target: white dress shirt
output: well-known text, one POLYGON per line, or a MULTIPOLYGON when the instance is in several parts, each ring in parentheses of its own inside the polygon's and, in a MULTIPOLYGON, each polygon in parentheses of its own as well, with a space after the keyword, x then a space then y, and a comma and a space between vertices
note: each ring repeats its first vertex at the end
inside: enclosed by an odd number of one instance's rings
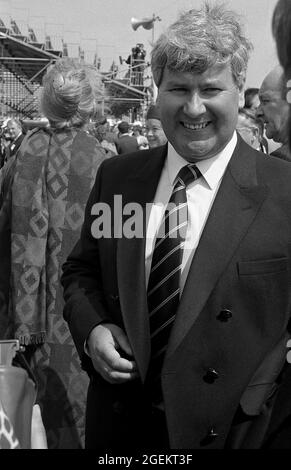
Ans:
MULTIPOLYGON (((196 164, 202 175, 198 180, 194 181, 187 186, 186 190, 188 206, 188 224, 186 238, 183 253, 180 284, 181 293, 185 284, 191 262, 197 247, 211 208, 227 166, 235 148, 237 141, 237 135, 235 131, 230 141, 222 151, 213 157, 201 161, 196 164)), ((146 286, 148 283, 151 264, 156 235, 168 202, 171 196, 176 180, 177 175, 181 168, 189 163, 177 153, 170 143, 168 145, 168 152, 158 185, 152 206, 150 210, 146 236, 145 260, 146 278, 146 286)))

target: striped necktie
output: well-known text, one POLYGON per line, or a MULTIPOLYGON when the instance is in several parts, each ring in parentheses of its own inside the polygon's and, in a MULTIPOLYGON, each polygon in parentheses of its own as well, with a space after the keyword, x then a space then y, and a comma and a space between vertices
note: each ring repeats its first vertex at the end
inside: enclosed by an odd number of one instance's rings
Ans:
POLYGON ((161 223, 156 240, 153 254, 148 286, 147 294, 150 324, 151 344, 151 357, 148 374, 149 382, 151 386, 153 394, 153 401, 161 401, 160 377, 163 361, 167 346, 172 326, 174 322, 180 296, 180 281, 183 249, 186 235, 188 220, 188 210, 187 203, 186 186, 201 176, 199 169, 194 165, 187 165, 180 170, 176 178, 174 188, 161 223))

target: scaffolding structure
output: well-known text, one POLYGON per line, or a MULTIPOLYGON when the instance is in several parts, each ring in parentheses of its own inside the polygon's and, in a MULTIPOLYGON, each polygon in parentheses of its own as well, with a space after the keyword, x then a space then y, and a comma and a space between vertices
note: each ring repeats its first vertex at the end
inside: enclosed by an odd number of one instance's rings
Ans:
POLYGON ((38 43, 32 29, 28 37, 22 35, 14 20, 11 20, 11 28, 7 28, 0 19, 0 92, 1 116, 12 116, 34 118, 38 113, 38 91, 41 85, 42 78, 48 66, 61 56, 62 51, 47 50, 44 44, 38 43))
MULTIPOLYGON (((38 98, 43 76, 48 66, 55 62, 58 57, 68 56, 67 45, 63 43, 64 47, 60 50, 54 50, 50 37, 46 35, 44 43, 38 42, 35 34, 32 28, 28 28, 28 37, 22 34, 15 21, 11 19, 11 25, 8 29, 0 18, 0 117, 14 117, 30 119, 39 117, 38 98)), ((125 71, 113 64, 110 71, 102 74, 108 104, 120 101, 125 101, 132 104, 133 108, 139 107, 143 110, 147 102, 151 101, 150 88, 145 81, 145 73, 149 66, 145 61, 137 63, 133 61, 125 71)), ((100 60, 93 63, 99 71, 100 68, 100 60)), ((79 55, 79 59, 83 61, 84 57, 79 55)))

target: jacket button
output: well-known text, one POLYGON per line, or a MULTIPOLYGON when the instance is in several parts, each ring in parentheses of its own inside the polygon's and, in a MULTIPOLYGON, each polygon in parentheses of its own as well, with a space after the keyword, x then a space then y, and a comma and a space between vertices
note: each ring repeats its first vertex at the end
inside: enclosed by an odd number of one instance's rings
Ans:
POLYGON ((119 414, 119 415, 123 413, 124 411, 124 405, 119 401, 115 401, 112 406, 113 408, 114 413, 119 414))
POLYGON ((208 437, 215 439, 217 436, 218 438, 218 432, 217 434, 213 428, 211 428, 208 434, 208 437))
POLYGON ((218 314, 216 318, 220 321, 223 322, 227 322, 231 317, 232 319, 232 312, 228 309, 222 309, 219 314, 218 314))
POLYGON ((218 372, 214 369, 213 368, 209 368, 203 378, 205 382, 212 384, 219 376, 218 372))
POLYGON ((206 437, 203 438, 200 444, 202 445, 200 446, 205 446, 210 444, 219 436, 218 432, 217 434, 213 428, 211 428, 207 434, 206 437))

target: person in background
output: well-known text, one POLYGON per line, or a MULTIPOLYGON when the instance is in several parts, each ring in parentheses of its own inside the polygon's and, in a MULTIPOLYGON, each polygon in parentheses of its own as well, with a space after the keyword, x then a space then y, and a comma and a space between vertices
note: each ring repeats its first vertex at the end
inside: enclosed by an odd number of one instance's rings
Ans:
POLYGON ((119 134, 115 142, 116 148, 119 155, 122 154, 130 153, 138 150, 139 148, 138 143, 136 137, 129 134, 130 127, 129 123, 125 121, 121 121, 118 125, 117 127, 118 127, 119 134))
POLYGON ((133 133, 132 135, 136 137, 138 143, 139 149, 140 150, 145 150, 149 148, 147 138, 143 135, 142 130, 142 126, 141 122, 137 121, 133 123, 133 133))
POLYGON ((114 139, 110 139, 108 129, 108 123, 106 119, 107 118, 104 118, 97 122, 93 122, 88 125, 88 132, 95 137, 100 144, 104 150, 106 154, 107 159, 108 158, 117 154, 116 145, 115 147, 114 139))
POLYGON ((146 119, 146 135, 148 140, 149 148, 154 148, 163 145, 167 143, 167 138, 163 130, 161 122, 160 113, 157 105, 150 105, 147 112, 146 119))
POLYGON ((105 161, 100 168, 88 202, 80 239, 65 264, 62 278, 65 300, 64 317, 68 322, 83 364, 91 373, 87 405, 86 445, 90 448, 173 449, 236 449, 261 447, 280 381, 280 374, 285 361, 286 342, 290 335, 287 326, 290 319, 291 165, 279 159, 269 158, 247 145, 235 130, 239 109, 243 104, 243 91, 251 46, 235 13, 220 4, 210 5, 207 1, 202 7, 185 12, 161 35, 153 46, 151 62, 153 77, 158 89, 158 104, 163 128, 168 140, 167 145, 105 161), (105 231, 103 215, 98 215, 98 208, 110 208, 111 220, 105 231), (116 194, 124 205, 115 213, 116 194), (142 224, 134 232, 133 220, 142 224), (137 220, 131 215, 136 207, 137 220))
POLYGON ((6 160, 5 158, 7 153, 7 149, 10 144, 12 139, 9 131, 6 124, 7 124, 7 120, 5 121, 4 121, 1 127, 0 142, 0 171, 4 164, 5 164, 6 160))
POLYGON ((105 159, 105 152, 95 139, 86 132, 86 127, 90 119, 99 119, 103 95, 101 77, 98 71, 93 67, 68 58, 59 60, 49 68, 44 78, 40 102, 41 110, 49 121, 51 127, 33 129, 27 136, 17 154, 14 168, 6 178, 3 202, 0 213, 0 339, 19 339, 20 343, 26 345, 25 355, 38 382, 38 402, 41 406, 43 419, 47 434, 49 448, 79 448, 83 446, 84 428, 84 414, 88 380, 87 375, 81 371, 73 341, 62 315, 63 304, 62 291, 59 280, 61 266, 78 239, 84 216, 84 209, 100 163, 105 159))
POLYGON ((257 150, 261 151, 264 153, 268 153, 263 143, 264 137, 263 139, 264 126, 262 120, 256 117, 254 113, 246 108, 240 108, 239 110, 237 127, 236 128, 239 133, 244 140, 252 147, 257 150))
POLYGON ((259 88, 247 88, 244 93, 244 99, 245 101, 244 108, 250 110, 255 113, 260 103, 259 98, 259 88))
MULTIPOLYGON (((274 404, 270 422, 266 434, 264 449, 280 449, 291 450, 291 353, 290 355, 291 344, 290 339, 286 344, 285 355, 286 359, 284 369, 281 373, 280 381, 281 385, 274 404)), ((289 93, 291 74, 291 2, 288 0, 279 0, 276 5, 273 13, 272 24, 272 30, 276 42, 278 58, 281 65, 283 67, 286 85, 286 94, 285 98, 289 106, 289 118, 287 126, 288 141, 289 149, 291 146, 291 137, 290 102, 289 93)))
MULTIPOLYGON (((279 61, 284 70, 285 76, 287 81, 289 81, 291 77, 291 5, 289 0, 279 0, 276 5, 273 15, 272 24, 272 29, 274 37, 276 41, 277 51, 279 61)), ((291 127, 289 130, 289 136, 291 141, 291 127)), ((286 86, 290 87, 289 85, 286 86)))
POLYGON ((22 131, 22 126, 19 120, 15 118, 11 119, 7 122, 7 131, 8 131, 10 135, 11 141, 7 148, 6 149, 6 154, 4 163, 5 163, 12 157, 16 154, 24 138, 23 129, 22 131))
POLYGON ((115 146, 116 137, 115 133, 111 130, 110 122, 107 118, 106 121, 103 125, 103 127, 105 134, 103 134, 103 147, 108 150, 112 152, 112 156, 117 154, 116 145, 115 146))
POLYGON ((264 124, 261 119, 257 119, 255 115, 260 104, 259 95, 259 88, 250 88, 245 89, 244 96, 244 109, 249 113, 253 113, 255 119, 259 125, 260 131, 260 146, 259 150, 260 150, 264 153, 269 153, 269 145, 267 140, 264 135, 264 124))
POLYGON ((256 113, 257 117, 264 121, 266 137, 282 144, 279 148, 272 152, 271 155, 287 161, 291 161, 291 153, 288 144, 288 127, 289 105, 286 99, 287 90, 286 85, 286 80, 284 75, 284 71, 281 65, 277 65, 267 74, 262 83, 259 92, 260 104, 256 113))

